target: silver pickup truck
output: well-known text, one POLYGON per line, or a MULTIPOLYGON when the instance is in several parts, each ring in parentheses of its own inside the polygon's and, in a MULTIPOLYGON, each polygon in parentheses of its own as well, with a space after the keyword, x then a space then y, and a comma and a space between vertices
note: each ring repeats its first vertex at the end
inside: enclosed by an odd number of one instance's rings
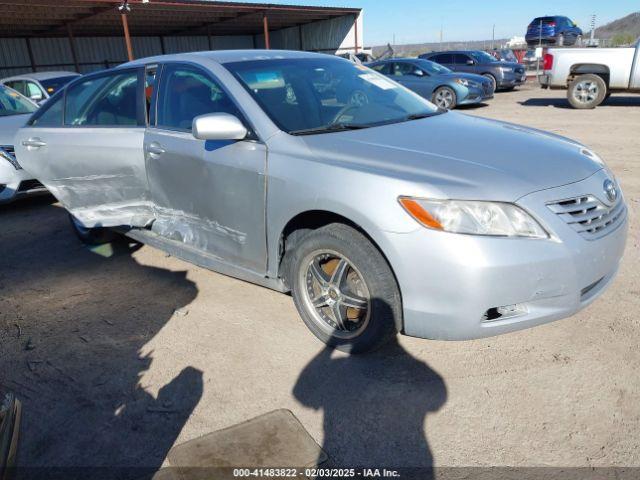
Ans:
POLYGON ((623 91, 640 93, 640 39, 637 39, 633 47, 623 48, 551 48, 544 56, 544 72, 539 77, 539 82, 543 88, 549 88, 568 89, 567 96, 569 102, 574 108, 585 109, 594 108, 603 102, 611 93, 623 91))

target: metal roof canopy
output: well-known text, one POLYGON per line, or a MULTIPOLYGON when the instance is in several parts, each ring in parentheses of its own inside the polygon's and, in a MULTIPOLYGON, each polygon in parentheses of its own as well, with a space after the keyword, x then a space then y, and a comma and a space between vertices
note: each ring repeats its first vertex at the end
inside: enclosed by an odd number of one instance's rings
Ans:
MULTIPOLYGON (((229 35, 257 35, 267 30, 278 30, 347 15, 359 16, 361 9, 345 8, 225 2, 200 0, 151 0, 147 3, 137 0, 129 0, 130 10, 125 17, 132 36, 229 35)), ((79 37, 123 36, 123 16, 118 9, 123 0, 0 0, 0 37, 66 37, 71 35, 79 37)))

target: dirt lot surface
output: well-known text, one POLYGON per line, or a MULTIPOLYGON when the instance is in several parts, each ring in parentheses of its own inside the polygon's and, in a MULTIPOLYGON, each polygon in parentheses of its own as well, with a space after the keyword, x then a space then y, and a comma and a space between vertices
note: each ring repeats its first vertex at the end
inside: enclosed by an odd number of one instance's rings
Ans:
MULTIPOLYGON (((640 466, 640 219, 640 97, 614 97, 594 111, 569 110, 563 92, 550 92, 531 87, 498 95, 488 106, 463 110, 467 113, 529 125, 578 139, 592 147, 609 163, 622 185, 630 208, 631 233, 618 280, 598 301, 575 317, 533 329, 484 340, 452 343, 406 338, 372 355, 352 357, 325 350, 300 321, 290 297, 189 265, 150 247, 93 252, 80 245, 69 228, 66 212, 52 201, 42 199, 0 207, 0 390, 15 391, 25 406, 19 461, 21 465, 133 465, 160 466, 171 446, 279 408, 291 409, 336 465, 385 465, 640 466)), ((481 148, 500 150, 500 145, 477 145, 481 148)))

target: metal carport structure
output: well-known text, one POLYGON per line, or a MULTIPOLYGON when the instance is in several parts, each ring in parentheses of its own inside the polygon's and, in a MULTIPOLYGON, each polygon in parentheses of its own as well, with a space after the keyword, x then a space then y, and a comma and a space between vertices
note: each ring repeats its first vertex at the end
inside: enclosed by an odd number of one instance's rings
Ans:
POLYGON ((0 75, 4 76, 26 72, 61 69, 85 72, 106 68, 133 58, 166 53, 225 48, 280 48, 318 51, 330 53, 351 51, 357 53, 362 46, 362 10, 357 8, 350 8, 244 3, 196 0, 0 0, 0 75))

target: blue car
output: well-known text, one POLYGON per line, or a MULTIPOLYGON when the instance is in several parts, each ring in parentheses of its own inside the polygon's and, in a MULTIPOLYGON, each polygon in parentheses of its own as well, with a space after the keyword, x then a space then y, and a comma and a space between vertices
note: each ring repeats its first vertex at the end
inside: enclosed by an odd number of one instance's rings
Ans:
POLYGON ((412 58, 398 58, 373 62, 366 65, 371 68, 389 77, 420 95, 440 107, 446 109, 452 109, 460 105, 476 104, 492 98, 494 93, 493 83, 488 79, 480 75, 454 72, 443 66, 428 60, 412 58))
POLYGON ((565 16, 547 16, 535 18, 529 25, 525 37, 528 46, 546 45, 569 46, 574 45, 583 34, 582 30, 577 25, 577 24, 565 16))

